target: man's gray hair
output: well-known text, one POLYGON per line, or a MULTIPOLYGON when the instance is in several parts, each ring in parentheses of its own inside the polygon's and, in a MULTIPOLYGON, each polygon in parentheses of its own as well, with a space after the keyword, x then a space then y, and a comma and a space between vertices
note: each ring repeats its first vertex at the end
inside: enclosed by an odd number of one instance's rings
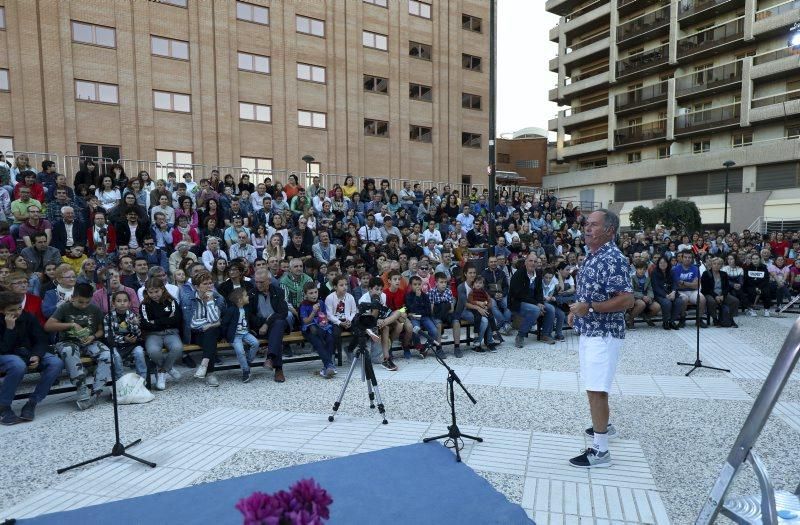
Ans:
POLYGON ((618 233, 620 225, 620 220, 618 215, 611 211, 607 209, 602 208, 597 210, 595 210, 604 214, 604 228, 610 228, 615 234, 618 233))
POLYGON ((74 208, 71 206, 63 206, 60 211, 61 211, 62 215, 68 211, 73 211, 74 213, 74 208))

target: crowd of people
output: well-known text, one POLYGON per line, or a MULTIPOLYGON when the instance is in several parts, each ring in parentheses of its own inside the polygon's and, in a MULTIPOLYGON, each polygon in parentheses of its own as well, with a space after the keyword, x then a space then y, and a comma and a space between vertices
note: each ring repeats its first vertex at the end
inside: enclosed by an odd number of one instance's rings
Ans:
MULTIPOLYGON (((244 383, 251 380, 252 364, 266 339, 265 367, 274 370, 274 381, 284 383, 283 358, 293 350, 282 342, 285 334, 298 330, 321 359, 320 377, 331 378, 337 373, 333 357, 342 348, 342 334, 349 331, 361 302, 373 305, 378 321, 380 362, 387 370, 398 370, 391 349, 397 340, 405 358, 448 355, 441 343, 446 328, 452 328, 452 356, 463 357, 461 326, 473 326, 472 352, 494 352, 505 336, 515 333, 515 346, 523 349, 529 337, 551 346, 563 340, 569 306, 574 302, 578 269, 588 254, 582 238, 585 216, 580 207, 560 199, 552 192, 499 191, 491 236, 488 193, 474 188, 466 196, 448 186, 423 191, 418 183, 392 189, 390 181, 367 178, 358 186, 352 176, 328 189, 316 177, 304 188, 293 173, 283 182, 269 178, 255 184, 245 172, 238 181, 215 170, 195 182, 193 173, 168 173, 165 180, 155 180, 145 171, 129 175, 120 164, 99 166, 87 159, 70 185, 52 162, 44 160, 39 171, 22 154, 12 162, 0 160, 0 370, 5 375, 0 391, 0 423, 10 424, 33 419, 36 407, 65 369, 78 392, 77 407, 87 409, 98 401, 114 369, 118 377, 127 365, 144 378, 154 366, 156 390, 165 390, 168 377, 181 377, 174 365, 181 360, 211 387, 217 386, 218 344, 223 339, 234 349, 244 383), (39 371, 39 382, 18 416, 10 405, 25 372, 39 371), (202 347, 199 364, 182 350, 190 342, 202 347), (90 369, 81 364, 87 356, 94 361, 90 369)), ((683 328, 689 305, 697 305, 700 325, 734 326, 738 313, 769 315, 800 292, 800 234, 677 232, 660 225, 644 231, 622 233, 616 242, 628 259, 635 301, 627 316, 627 329, 636 329, 637 320, 653 326, 659 316, 664 330, 683 328)))

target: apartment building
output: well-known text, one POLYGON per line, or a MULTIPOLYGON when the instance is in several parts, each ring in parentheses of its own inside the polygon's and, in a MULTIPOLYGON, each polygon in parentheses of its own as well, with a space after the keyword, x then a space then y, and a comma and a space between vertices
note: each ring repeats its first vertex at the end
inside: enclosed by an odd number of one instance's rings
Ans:
POLYGON ((159 161, 163 165, 243 166, 252 169, 283 169, 366 176, 485 183, 488 151, 488 3, 481 0, 312 0, 4 0, 0 9, 0 109, 8 118, 0 119, 0 148, 9 150, 159 161), (308 154, 316 160, 309 166, 301 159, 308 154))
POLYGON ((550 30, 549 39, 558 44, 558 56, 550 61, 550 70, 558 74, 558 84, 549 94, 550 100, 567 107, 548 123, 550 131, 557 132, 557 144, 550 159, 569 166, 568 173, 545 178, 545 186, 566 188, 583 200, 598 201, 621 212, 623 220, 633 206, 671 198, 690 198, 697 202, 706 223, 723 223, 724 161, 737 163, 728 173, 729 208, 728 217, 733 227, 746 228, 758 216, 800 217, 800 140, 800 55, 788 45, 790 29, 800 18, 800 0, 547 0, 546 10, 561 16, 558 25, 550 30))

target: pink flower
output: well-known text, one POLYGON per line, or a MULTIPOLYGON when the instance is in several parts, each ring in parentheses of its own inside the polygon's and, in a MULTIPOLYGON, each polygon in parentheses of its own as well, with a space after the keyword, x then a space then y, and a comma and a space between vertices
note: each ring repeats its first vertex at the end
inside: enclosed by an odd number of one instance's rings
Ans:
POLYGON ((325 520, 330 519, 329 506, 333 500, 327 492, 312 479, 299 480, 290 489, 290 493, 282 490, 271 495, 256 491, 250 496, 239 501, 235 507, 244 515, 244 525, 322 525, 325 520))

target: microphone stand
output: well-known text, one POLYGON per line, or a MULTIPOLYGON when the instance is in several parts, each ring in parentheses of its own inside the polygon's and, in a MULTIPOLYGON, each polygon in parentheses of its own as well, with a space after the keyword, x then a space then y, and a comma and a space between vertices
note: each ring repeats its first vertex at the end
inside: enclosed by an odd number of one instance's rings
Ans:
POLYGON ((730 370, 722 368, 705 365, 702 362, 700 358, 700 328, 699 321, 700 323, 699 307, 700 303, 699 298, 701 293, 698 281, 698 289, 697 291, 698 295, 696 309, 696 360, 692 363, 680 362, 676 363, 680 366, 688 366, 693 367, 684 375, 688 377, 693 372, 699 368, 703 368, 730 373, 730 370))
POLYGON ((447 365, 444 360, 436 356, 437 361, 448 370, 447 386, 448 390, 448 397, 451 410, 451 424, 448 428, 448 433, 437 436, 424 438, 422 442, 427 443, 431 441, 447 438, 444 445, 455 450, 457 462, 461 462, 460 450, 464 447, 463 438, 471 439, 477 442, 483 442, 482 438, 464 434, 460 430, 457 424, 456 417, 455 404, 454 383, 457 383, 461 389, 465 392, 469 399, 473 404, 477 404, 476 400, 465 387, 454 370, 447 365))
POLYGON ((152 468, 156 468, 156 463, 145 460, 127 453, 126 449, 134 446, 140 443, 141 439, 136 440, 127 445, 123 445, 120 439, 120 433, 116 381, 117 380, 114 361, 116 346, 113 329, 112 318, 114 314, 112 302, 112 295, 110 283, 111 279, 110 272, 105 281, 107 303, 108 305, 108 322, 109 330, 108 339, 110 351, 112 389, 112 397, 115 432, 115 442, 110 453, 104 454, 100 456, 63 468, 57 470, 58 474, 77 468, 111 457, 118 457, 123 456, 148 466, 152 468))

